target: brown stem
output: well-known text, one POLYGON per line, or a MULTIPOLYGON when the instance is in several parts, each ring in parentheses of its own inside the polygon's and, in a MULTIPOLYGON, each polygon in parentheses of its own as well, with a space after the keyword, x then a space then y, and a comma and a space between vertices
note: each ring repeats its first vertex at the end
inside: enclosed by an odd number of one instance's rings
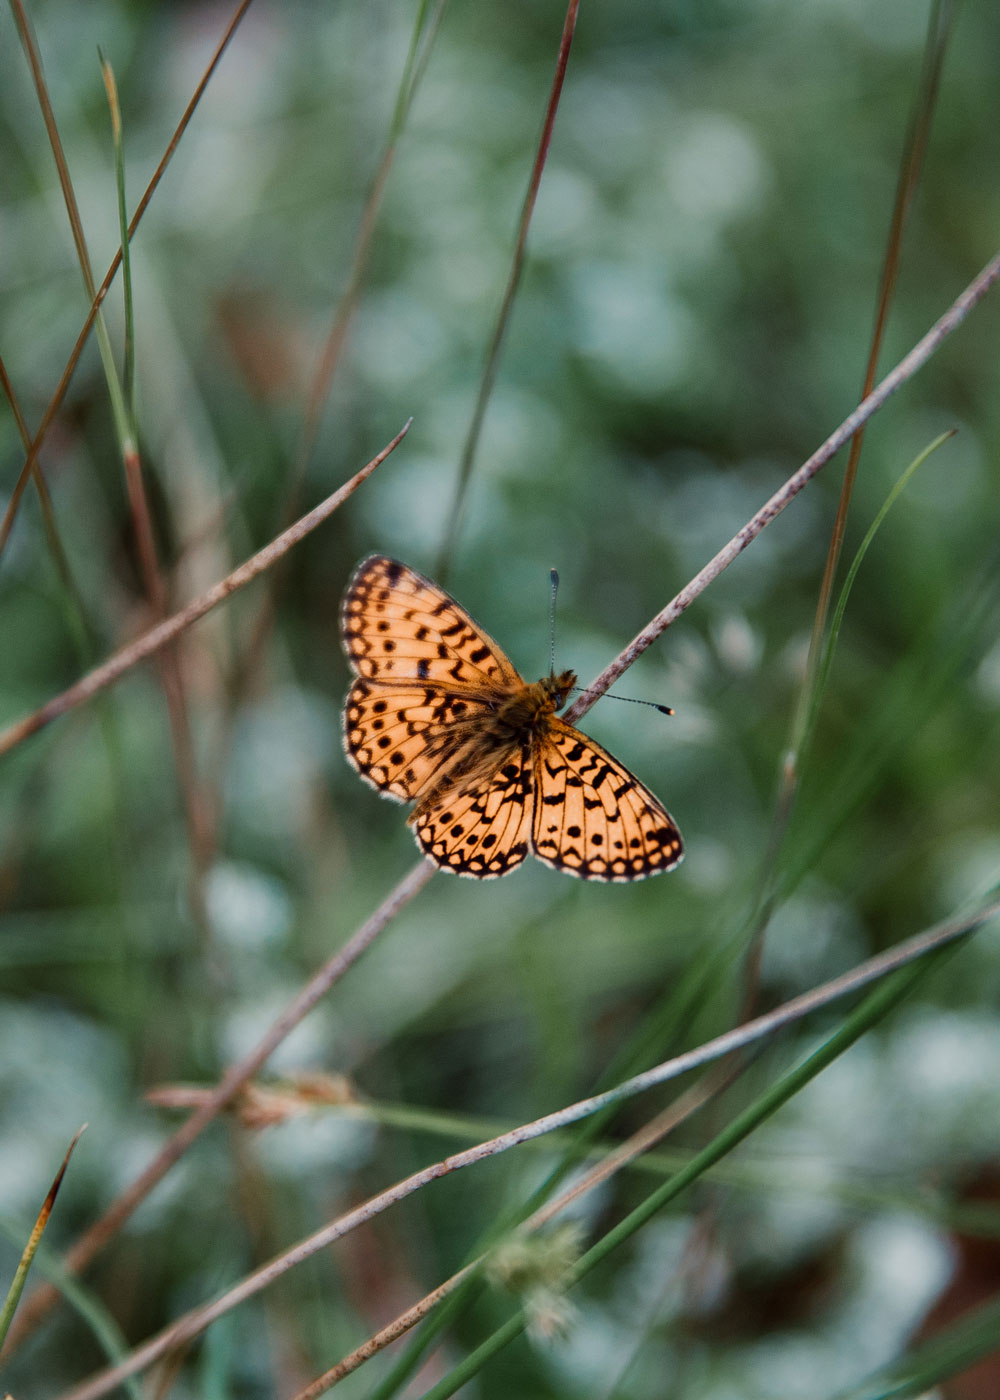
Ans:
POLYGON ((475 452, 498 369, 500 353, 523 270, 527 237, 550 144, 576 24, 580 0, 570 0, 565 17, 553 80, 538 148, 522 209, 510 272, 488 351, 473 415, 463 448, 455 492, 436 571, 438 579, 446 579, 460 528, 475 452))
POLYGON ((694 601, 785 508, 805 486, 891 396, 921 368, 1000 279, 1000 253, 995 255, 918 343, 767 502, 581 694, 563 717, 574 724, 666 629, 681 616, 694 601))
POLYGON ((273 563, 333 513, 387 457, 403 438, 409 427, 410 420, 384 449, 343 486, 203 595, 129 644, 66 690, 21 720, 0 731, 0 757, 43 727, 114 683, 141 661, 154 655, 212 609, 271 567, 273 563))
MULTIPOLYGON (((39 451, 65 395, 99 310, 121 262, 122 253, 119 247, 92 301, 91 306, 56 389, 46 409, 14 488, 0 524, 0 555, 4 549, 12 529, 24 490, 32 474, 39 451)), ((129 235, 131 239, 164 173, 225 50, 252 0, 241 0, 190 100, 144 193, 129 224, 129 235)))
MULTIPOLYGON (((136 1209, 199 1136, 214 1121, 287 1036, 340 978, 346 973, 396 915, 430 880, 437 869, 425 860, 418 863, 340 950, 314 975, 249 1054, 230 1067, 218 1085, 165 1144, 141 1174, 65 1254, 61 1265, 70 1273, 80 1273, 102 1251, 136 1209)), ((5 1359, 47 1314, 60 1297, 53 1285, 43 1285, 29 1300, 9 1334, 1 1356, 5 1359)))

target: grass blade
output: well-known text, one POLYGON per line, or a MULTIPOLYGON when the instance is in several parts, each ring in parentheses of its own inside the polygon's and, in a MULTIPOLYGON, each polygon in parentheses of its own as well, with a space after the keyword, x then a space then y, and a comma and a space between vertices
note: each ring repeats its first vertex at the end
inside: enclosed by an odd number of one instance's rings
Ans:
POLYGON ((23 1252, 0 1312, 0 1347, 5 1339, 23 1290, 29 1270, 48 1222, 72 1153, 87 1125, 85 1123, 77 1132, 69 1146, 62 1163, 50 1187, 23 1252))

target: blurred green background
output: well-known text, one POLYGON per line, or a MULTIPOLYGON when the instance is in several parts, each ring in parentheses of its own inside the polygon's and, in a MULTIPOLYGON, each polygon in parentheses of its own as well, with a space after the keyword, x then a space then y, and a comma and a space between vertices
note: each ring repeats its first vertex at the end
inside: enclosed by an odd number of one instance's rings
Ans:
MULTIPOLYGON (((564 11, 557 4, 448 4, 395 156, 350 331, 298 497, 301 510, 330 493, 414 416, 405 443, 275 577, 257 583, 187 633, 180 651, 201 786, 215 820, 203 868, 192 857, 159 673, 149 665, 0 760, 0 1192, 5 1280, 72 1132, 88 1120, 46 1241, 68 1244, 134 1176, 180 1119, 142 1101, 160 1083, 212 1084, 415 862, 402 811, 365 787, 341 756, 338 598, 357 559, 377 549, 434 572, 549 90, 564 11), (270 598, 274 624, 254 651, 256 621, 270 598)), ((843 419, 859 398, 903 140, 917 90, 929 9, 913 0, 584 4, 516 302, 478 452, 448 585, 531 680, 548 670, 548 569, 561 572, 556 663, 593 677, 843 419)), ((437 877, 271 1060, 270 1071, 347 1073, 364 1099, 462 1117, 448 1133, 317 1111, 258 1133, 218 1125, 193 1149, 86 1278, 132 1344, 341 1210, 438 1156, 589 1093, 611 1066, 642 1068, 731 1025, 740 999, 738 936, 753 908, 842 474, 840 457, 629 672, 619 690, 675 707, 675 719, 604 700, 582 722, 667 803, 689 850, 679 872, 631 887, 582 885, 533 862, 500 883, 437 877)), ((719 1185, 688 1194, 574 1292, 575 1325, 547 1347, 519 1339, 483 1372, 469 1395, 799 1400, 831 1396, 898 1354, 963 1270, 951 1217, 926 1199, 1000 1191, 999 933, 993 927, 960 951, 898 1012, 756 1134, 719 1185)), ((286 524, 311 377, 350 269, 365 199, 387 136, 418 6, 410 3, 259 4, 239 28, 132 243, 142 455, 172 608, 196 596, 286 524)), ((982 896, 1000 873, 997 294, 870 425, 848 532, 848 559, 901 471, 939 431, 960 430, 918 473, 875 541, 856 584, 779 873, 782 895, 764 950, 760 1005, 779 1002, 982 896)), ((557 1158, 554 1147, 519 1152, 424 1191, 221 1322, 186 1359, 170 1395, 289 1395, 459 1266, 500 1213, 523 1202, 557 1158)), ((82 637, 29 490, 0 567, 0 721, 17 719, 150 624, 107 391, 93 337, 40 457, 91 635, 82 637)), ((45 2, 29 7, 98 279, 118 244, 113 152, 97 46, 116 70, 132 209, 231 14, 226 5, 45 2)), ((1000 220, 1000 25, 994 5, 968 0, 953 29, 881 366, 895 364, 995 251, 1000 220)), ((32 432, 52 394, 88 307, 28 66, 9 11, 0 15, 0 351, 32 432)), ((101 1363, 91 1328, 64 1304, 3 1376, 15 1394, 49 1394, 101 1363)), ((688 1152, 816 1041, 813 1021, 781 1039, 734 1091, 670 1142, 688 1152)), ((462 1314, 409 1392, 422 1392, 509 1314, 511 1300, 489 1290, 462 1314)), ((628 1172, 577 1208, 587 1239, 604 1231, 649 1188, 628 1172)), ((0 505, 24 461, 11 411, 0 413, 0 505)), ((672 1094, 637 1102, 606 1131, 630 1132, 672 1094)), ((346 1396, 374 1395, 383 1359, 344 1383, 346 1396)), ((119 355, 123 323, 119 281, 105 306, 119 355)))

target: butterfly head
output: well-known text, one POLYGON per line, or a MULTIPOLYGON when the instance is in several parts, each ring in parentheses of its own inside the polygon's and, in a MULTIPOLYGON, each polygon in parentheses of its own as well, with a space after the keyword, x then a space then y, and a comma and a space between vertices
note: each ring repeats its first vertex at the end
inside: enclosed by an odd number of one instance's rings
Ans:
POLYGON ((540 683, 545 687, 546 694, 551 698, 555 710, 559 710, 564 704, 568 694, 575 685, 577 680, 576 674, 569 669, 558 674, 552 673, 540 683))

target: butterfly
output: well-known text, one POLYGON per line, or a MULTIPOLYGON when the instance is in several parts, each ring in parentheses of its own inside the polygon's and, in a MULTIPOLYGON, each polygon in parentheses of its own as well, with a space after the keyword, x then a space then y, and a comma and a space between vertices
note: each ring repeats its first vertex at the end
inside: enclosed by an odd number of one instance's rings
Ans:
POLYGON ((518 866, 530 851, 546 864, 583 879, 626 882, 674 869, 683 857, 679 829, 657 798, 605 749, 557 716, 577 678, 569 669, 527 684, 501 649, 447 592, 403 563, 377 553, 360 562, 345 591, 341 616, 343 646, 355 677, 344 703, 344 745, 347 756, 362 778, 388 797, 417 803, 408 820, 421 850, 441 868, 477 878, 499 877, 518 866))

